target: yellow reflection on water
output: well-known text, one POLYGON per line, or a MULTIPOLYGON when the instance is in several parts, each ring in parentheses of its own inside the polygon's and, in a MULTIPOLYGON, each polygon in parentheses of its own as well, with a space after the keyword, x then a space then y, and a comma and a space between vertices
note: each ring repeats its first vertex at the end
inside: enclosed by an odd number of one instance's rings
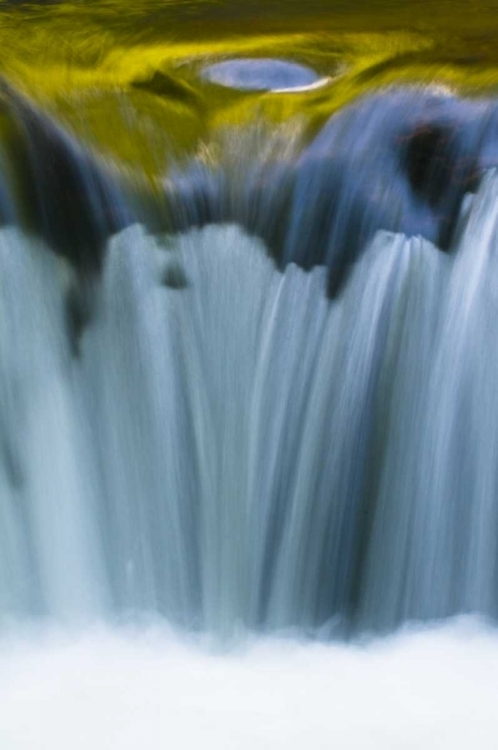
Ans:
POLYGON ((367 91, 396 83, 437 84, 465 93, 496 94, 498 78, 498 19, 491 0, 455 0, 434 3, 412 0, 403 3, 374 0, 299 2, 295 0, 198 1, 158 0, 33 4, 0 2, 0 69, 10 80, 44 105, 83 139, 114 160, 132 169, 139 168, 152 176, 164 173, 171 161, 194 151, 218 128, 250 121, 257 114, 277 123, 297 115, 306 118, 311 131, 339 107, 367 91), (234 91, 200 81, 198 73, 205 64, 234 56, 272 56, 304 63, 329 79, 326 87, 291 95, 234 91))

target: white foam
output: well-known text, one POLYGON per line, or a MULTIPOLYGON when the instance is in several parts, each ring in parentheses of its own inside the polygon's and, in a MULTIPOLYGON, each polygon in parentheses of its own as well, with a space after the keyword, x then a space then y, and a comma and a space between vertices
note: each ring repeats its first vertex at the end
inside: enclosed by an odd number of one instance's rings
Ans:
POLYGON ((160 627, 131 631, 96 627, 76 634, 55 629, 0 639, 0 747, 4 750, 121 750, 183 748, 249 749, 356 748, 394 749, 497 748, 498 642, 497 632, 471 619, 360 645, 308 644, 279 640, 258 640, 221 655, 201 644, 188 643, 160 627))

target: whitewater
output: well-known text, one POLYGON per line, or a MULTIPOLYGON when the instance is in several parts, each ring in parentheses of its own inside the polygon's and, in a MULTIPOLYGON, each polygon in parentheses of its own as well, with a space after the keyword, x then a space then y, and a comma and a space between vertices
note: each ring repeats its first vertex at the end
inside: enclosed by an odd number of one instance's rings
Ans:
POLYGON ((492 750, 497 747, 498 641, 496 630, 484 622, 466 618, 447 624, 406 631, 389 638, 346 645, 337 643, 306 643, 293 638, 247 639, 221 651, 219 645, 184 637, 159 624, 117 628, 98 625, 77 632, 59 628, 23 629, 0 640, 0 745, 3 750, 52 750, 119 747, 123 750, 145 747, 150 749, 233 748, 334 748, 459 750, 471 746, 492 750))

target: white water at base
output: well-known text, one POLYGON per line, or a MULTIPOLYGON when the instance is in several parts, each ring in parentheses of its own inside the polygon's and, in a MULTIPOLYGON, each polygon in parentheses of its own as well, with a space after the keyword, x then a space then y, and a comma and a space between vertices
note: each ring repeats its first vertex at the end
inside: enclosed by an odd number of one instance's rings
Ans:
POLYGON ((182 640, 160 626, 132 630, 97 627, 79 632, 49 629, 0 639, 0 747, 4 750, 138 750, 188 750, 198 748, 222 750, 285 750, 322 749, 429 750, 464 749, 495 750, 498 745, 498 633, 473 619, 461 619, 445 625, 353 646, 260 638, 225 654, 216 653, 200 642, 182 640))

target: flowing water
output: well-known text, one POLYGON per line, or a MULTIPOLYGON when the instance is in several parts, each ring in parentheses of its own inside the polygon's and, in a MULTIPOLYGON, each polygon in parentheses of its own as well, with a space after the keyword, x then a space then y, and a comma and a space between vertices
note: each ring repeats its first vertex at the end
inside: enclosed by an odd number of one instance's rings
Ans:
MULTIPOLYGON (((278 145, 278 159, 250 157, 252 170, 242 174, 243 160, 213 168, 197 163, 169 177, 163 194, 174 233, 149 229, 106 174, 26 102, 7 91, 26 130, 28 174, 33 181, 31 232, 23 222, 7 221, 0 231, 1 404, 0 479, 2 486, 0 614, 3 619, 39 616, 75 621, 157 614, 186 627, 226 636, 240 628, 345 634, 394 628, 401 623, 474 611, 494 619, 497 613, 497 490, 498 402, 495 393, 498 360, 493 347, 498 306, 498 173, 491 165, 497 145, 494 104, 467 105, 439 96, 399 93, 371 101, 335 117, 297 158, 278 145), (424 131, 419 124, 422 115, 432 118, 424 131), (389 117, 397 125, 394 134, 385 127, 389 117), (64 203, 51 203, 65 189, 64 203), (367 121, 366 136, 356 130, 367 121)), ((255 134, 260 153, 268 136, 255 134)))
MULTIPOLYGON (((26 72, 15 63, 0 89, 0 747, 10 750, 74 747, 341 747, 496 747, 498 678, 498 348, 498 106, 492 96, 464 100, 441 86, 398 88, 368 94, 329 116, 341 74, 306 56, 286 62, 255 54, 233 61, 207 59, 176 75, 164 67, 132 83, 138 97, 119 110, 132 131, 142 96, 168 96, 199 129, 182 143, 171 134, 168 166, 155 139, 159 110, 151 110, 147 139, 137 130, 146 159, 137 171, 137 150, 118 164, 95 149, 85 113, 79 117, 85 140, 67 126, 74 114, 52 117, 64 105, 42 107, 17 88, 26 72), (316 114, 307 120, 281 102, 309 96, 316 114), (250 122, 227 114, 244 110, 245 97, 263 97, 250 122), (202 97, 212 92, 214 104, 208 117, 202 97)), ((111 75, 114 98, 119 65, 105 52, 91 75, 111 75)), ((26 17, 38 28, 40 9, 30 8, 26 17)), ((120 155, 127 136, 116 136, 120 155)))

